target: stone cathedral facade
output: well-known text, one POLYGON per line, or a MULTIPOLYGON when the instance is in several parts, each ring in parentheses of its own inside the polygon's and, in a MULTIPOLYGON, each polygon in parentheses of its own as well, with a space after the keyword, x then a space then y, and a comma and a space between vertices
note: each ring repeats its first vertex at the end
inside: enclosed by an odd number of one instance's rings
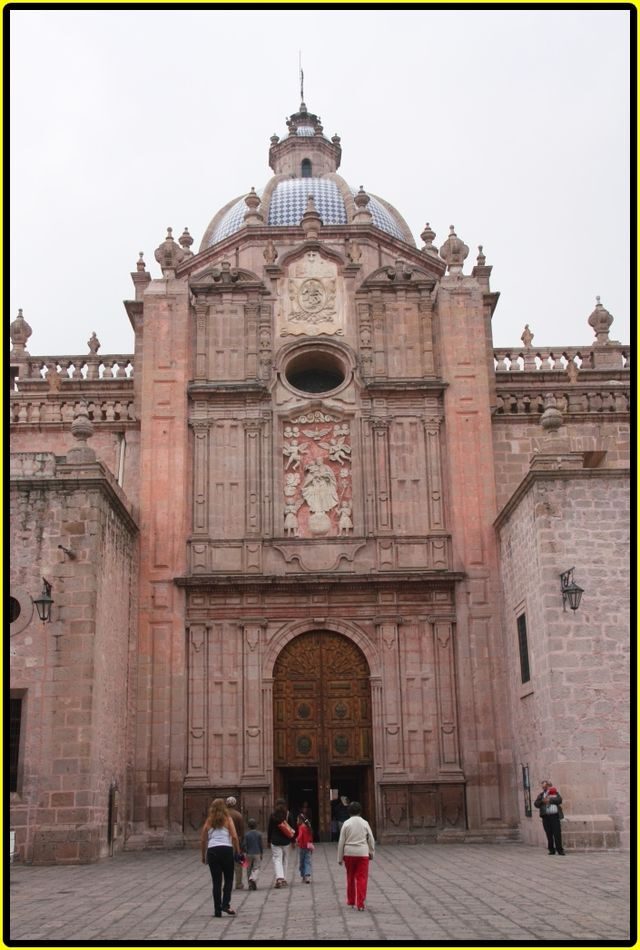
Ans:
POLYGON ((141 254, 125 307, 135 335, 134 353, 103 356, 94 333, 87 354, 34 357, 28 349, 31 329, 21 312, 11 325, 10 779, 11 821, 19 860, 36 863, 94 861, 118 849, 193 845, 212 796, 233 794, 263 830, 275 797, 311 804, 317 837, 329 841, 336 794, 360 800, 379 840, 403 842, 541 840, 540 822, 529 806, 540 779, 550 774, 565 796, 567 847, 627 847, 629 832, 629 637, 628 604, 629 348, 608 338, 612 318, 599 301, 589 319, 591 342, 552 349, 537 345, 528 326, 514 348, 496 350, 490 321, 498 300, 482 248, 470 268, 468 247, 453 229, 438 248, 427 224, 418 247, 401 215, 386 200, 349 185, 340 175, 341 144, 303 104, 269 147, 270 181, 225 205, 213 218, 196 253, 187 229, 177 241, 170 230, 155 252, 157 275, 151 276, 141 254), (570 568, 584 595, 578 610, 567 609, 560 579, 570 568), (50 621, 42 623, 35 611, 45 578, 52 601, 50 621))

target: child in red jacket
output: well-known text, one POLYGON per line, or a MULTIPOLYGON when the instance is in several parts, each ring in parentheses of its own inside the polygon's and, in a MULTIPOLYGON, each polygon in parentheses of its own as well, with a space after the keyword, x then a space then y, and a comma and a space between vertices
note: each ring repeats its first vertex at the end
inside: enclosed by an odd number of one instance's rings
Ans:
POLYGON ((311 867, 312 851, 314 850, 313 839, 313 835, 310 823, 303 814, 299 814, 297 820, 297 832, 295 841, 299 851, 299 870, 303 882, 309 884, 311 880, 311 867))

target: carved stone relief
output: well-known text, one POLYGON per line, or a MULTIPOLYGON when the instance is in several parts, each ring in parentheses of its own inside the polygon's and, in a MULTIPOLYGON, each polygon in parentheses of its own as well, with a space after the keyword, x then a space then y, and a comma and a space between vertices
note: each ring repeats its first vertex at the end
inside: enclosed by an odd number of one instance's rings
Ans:
POLYGON ((283 422, 283 462, 284 530, 285 536, 302 538, 348 536, 353 532, 352 506, 351 441, 351 424, 339 420, 335 415, 319 411, 303 413, 283 422))
POLYGON ((342 280, 338 275, 336 264, 323 258, 315 251, 307 251, 303 258, 294 262, 287 271, 280 296, 282 303, 278 312, 279 336, 298 335, 314 336, 319 334, 342 335, 344 331, 344 302, 342 286, 342 280))

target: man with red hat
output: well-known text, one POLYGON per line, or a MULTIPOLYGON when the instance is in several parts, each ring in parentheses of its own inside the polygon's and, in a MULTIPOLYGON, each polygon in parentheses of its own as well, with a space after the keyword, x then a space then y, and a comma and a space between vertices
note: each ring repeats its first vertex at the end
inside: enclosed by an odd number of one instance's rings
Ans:
POLYGON ((543 827, 547 838, 549 855, 565 855, 562 843, 560 820, 562 816, 561 804, 562 798, 555 787, 551 784, 549 780, 545 778, 542 782, 542 790, 537 797, 534 803, 534 807, 538 808, 543 823, 543 827))

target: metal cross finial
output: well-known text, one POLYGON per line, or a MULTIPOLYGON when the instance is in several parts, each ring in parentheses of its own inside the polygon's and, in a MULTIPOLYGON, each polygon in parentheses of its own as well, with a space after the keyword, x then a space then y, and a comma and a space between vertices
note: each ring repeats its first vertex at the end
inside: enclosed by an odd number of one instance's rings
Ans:
POLYGON ((301 102, 304 102, 304 93, 303 89, 304 77, 302 68, 301 63, 301 52, 299 49, 299 66, 300 88, 300 96, 301 102))

